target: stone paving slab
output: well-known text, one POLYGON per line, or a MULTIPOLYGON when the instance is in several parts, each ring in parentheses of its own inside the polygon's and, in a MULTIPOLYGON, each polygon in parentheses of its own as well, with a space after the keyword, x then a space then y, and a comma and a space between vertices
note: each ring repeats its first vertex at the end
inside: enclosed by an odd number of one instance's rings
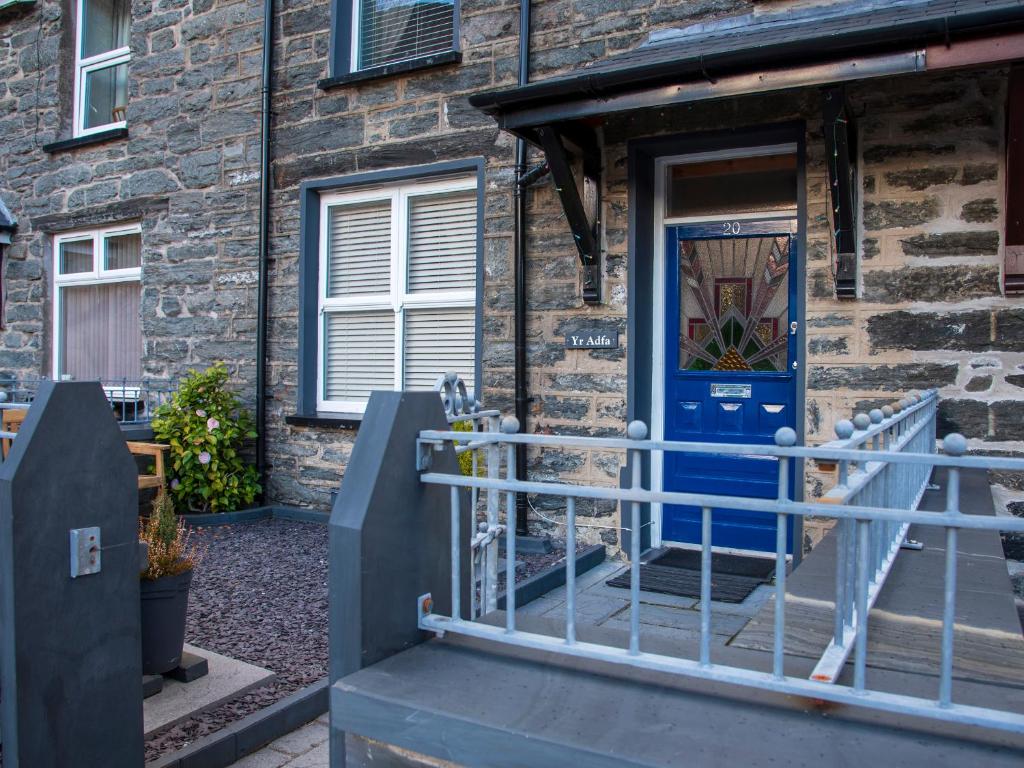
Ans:
POLYGON ((209 674, 190 683, 182 683, 165 677, 163 691, 144 700, 144 730, 146 735, 179 722, 198 712, 210 709, 222 703, 268 683, 275 678, 275 674, 269 670, 186 644, 184 650, 208 659, 209 674))

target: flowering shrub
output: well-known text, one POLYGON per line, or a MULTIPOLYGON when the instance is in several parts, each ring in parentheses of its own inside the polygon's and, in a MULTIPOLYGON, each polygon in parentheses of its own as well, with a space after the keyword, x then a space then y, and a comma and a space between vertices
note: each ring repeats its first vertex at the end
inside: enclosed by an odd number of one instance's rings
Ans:
POLYGON ((148 568, 140 575, 143 580, 154 580, 167 576, 172 576, 194 569, 201 560, 206 551, 191 541, 191 531, 185 527, 184 520, 175 516, 173 503, 165 491, 161 491, 153 503, 153 510, 148 519, 139 519, 139 539, 148 543, 148 568))
POLYGON ((223 363, 218 363, 201 373, 191 369, 170 401, 155 410, 152 426, 156 439, 170 445, 170 493, 178 510, 186 512, 227 512, 252 504, 261 488, 255 467, 245 461, 241 453, 243 442, 256 437, 252 416, 241 407, 237 396, 225 388, 229 375, 223 363))

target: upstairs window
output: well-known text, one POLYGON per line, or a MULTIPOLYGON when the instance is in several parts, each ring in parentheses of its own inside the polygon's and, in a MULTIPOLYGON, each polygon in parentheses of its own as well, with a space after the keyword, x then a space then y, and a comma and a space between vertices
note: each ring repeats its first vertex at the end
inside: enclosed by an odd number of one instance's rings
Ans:
POLYGON ((354 0, 355 5, 357 40, 353 69, 364 70, 421 58, 453 49, 455 30, 455 0, 354 0))
POLYGON ((458 179, 387 187, 321 197, 319 289, 319 351, 318 410, 361 414, 373 390, 431 390, 440 374, 458 372, 472 391, 476 364, 476 282, 478 255, 478 196, 476 179, 458 179))
POLYGON ((117 228, 70 233, 57 236, 54 243, 54 379, 95 380, 113 384, 141 379, 142 338, 140 320, 141 233, 138 225, 117 228))
POLYGON ((74 136, 84 136, 101 131, 125 127, 128 90, 130 0, 78 0, 75 89, 74 136))
POLYGON ((330 78, 320 84, 327 85, 356 81, 460 61, 459 42, 459 9, 457 0, 335 0, 333 16, 330 78))

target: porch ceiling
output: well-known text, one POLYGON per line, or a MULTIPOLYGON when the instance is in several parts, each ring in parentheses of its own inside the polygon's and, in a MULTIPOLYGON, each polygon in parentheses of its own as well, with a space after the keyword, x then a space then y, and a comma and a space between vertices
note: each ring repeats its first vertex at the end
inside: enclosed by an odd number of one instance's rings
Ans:
POLYGON ((551 78, 519 87, 481 93, 469 98, 472 105, 495 117, 501 127, 539 145, 535 127, 597 117, 609 113, 760 91, 850 80, 882 75, 1011 60, 1024 57, 1024 0, 993 0, 989 2, 963 2, 959 0, 917 0, 885 4, 869 0, 857 2, 726 18, 681 29, 655 33, 650 41, 632 51, 595 62, 571 74, 551 78))

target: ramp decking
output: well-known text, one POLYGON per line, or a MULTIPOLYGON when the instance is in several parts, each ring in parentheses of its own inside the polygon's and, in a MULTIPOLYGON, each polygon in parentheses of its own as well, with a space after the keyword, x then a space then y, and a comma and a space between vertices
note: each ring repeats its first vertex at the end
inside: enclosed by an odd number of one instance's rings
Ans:
MULTIPOLYGON (((958 538, 958 566, 954 660, 954 679, 1024 688, 1024 641, 998 533, 992 531, 962 530, 958 538)), ((925 544, 922 551, 904 550, 898 556, 888 580, 868 618, 868 685, 873 687, 872 671, 887 670, 935 676, 937 685, 944 590, 943 583, 945 544, 943 529, 930 526, 914 526, 909 536, 925 544)), ((786 605, 786 648, 789 655, 818 658, 831 639, 834 601, 835 537, 830 533, 788 579, 786 605)), ((774 602, 772 598, 731 643, 733 647, 771 652, 773 641, 774 602)), ((994 515, 992 499, 985 471, 963 471, 961 479, 961 509, 968 514, 994 515)), ((945 473, 936 474, 940 491, 927 491, 920 507, 928 511, 944 508, 945 473)), ((852 679, 849 663, 840 682, 852 679)))

